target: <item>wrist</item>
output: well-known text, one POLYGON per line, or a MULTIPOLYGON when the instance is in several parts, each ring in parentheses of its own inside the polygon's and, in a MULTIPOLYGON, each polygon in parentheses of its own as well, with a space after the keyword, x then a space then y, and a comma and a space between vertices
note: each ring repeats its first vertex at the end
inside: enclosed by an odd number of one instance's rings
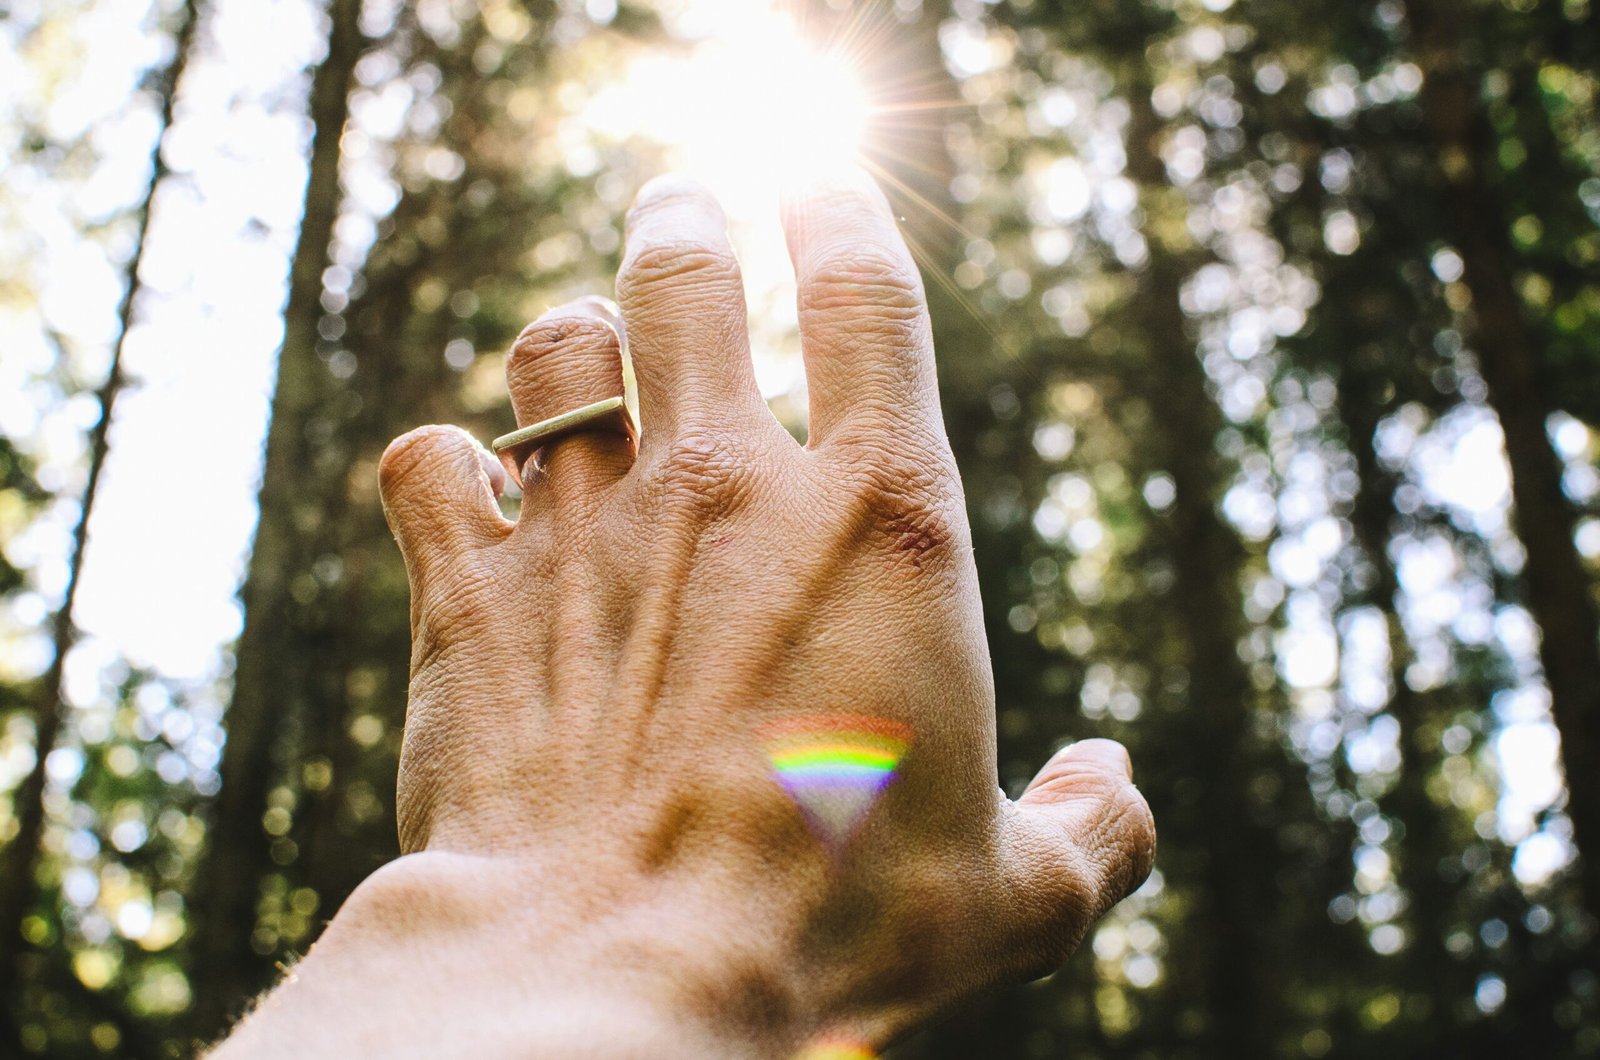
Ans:
POLYGON ((525 1055, 531 1044, 547 1057, 783 1057, 797 1052, 807 1035, 781 963, 749 952, 754 934, 708 917, 685 917, 683 900, 644 880, 620 893, 595 893, 592 880, 565 879, 522 861, 425 852, 401 858, 373 874, 346 902, 317 944, 218 1056, 280 1055, 291 1043, 309 1055, 525 1055), (318 1028, 316 1040, 291 1038, 297 1027, 318 1028))

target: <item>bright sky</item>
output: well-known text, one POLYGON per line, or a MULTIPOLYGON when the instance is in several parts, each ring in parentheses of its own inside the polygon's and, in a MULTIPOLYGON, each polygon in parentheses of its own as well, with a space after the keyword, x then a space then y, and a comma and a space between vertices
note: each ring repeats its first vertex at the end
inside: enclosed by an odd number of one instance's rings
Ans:
MULTIPOLYGON (((205 683, 220 673, 222 651, 241 625, 235 597, 255 517, 255 497, 287 268, 303 185, 301 71, 319 50, 316 5, 302 0, 220 0, 211 6, 211 43, 192 66, 168 154, 181 175, 159 200, 138 326, 128 340, 128 368, 137 382, 117 408, 111 459, 96 512, 78 617, 91 638, 74 662, 74 699, 93 697, 97 665, 118 655, 177 680, 205 683)), ((678 165, 711 183, 731 215, 751 292, 762 388, 773 395, 801 385, 794 349, 792 283, 776 222, 776 177, 800 164, 853 155, 866 106, 847 69, 798 47, 798 34, 761 4, 744 0, 677 0, 679 26, 707 33, 690 56, 645 55, 588 104, 582 119, 603 135, 651 134, 674 146, 678 165)), ((96 4, 75 18, 54 62, 57 88, 16 57, 17 42, 0 30, 0 95, 63 137, 90 128, 104 164, 78 185, 55 187, 23 176, 9 184, 1 232, 31 231, 33 244, 0 237, 0 262, 29 261, 41 296, 38 309, 0 303, 0 428, 11 436, 39 438, 50 473, 68 480, 76 473, 88 407, 46 408, 21 382, 49 362, 36 314, 79 349, 83 377, 101 377, 118 279, 97 248, 75 235, 84 221, 113 215, 137 196, 153 125, 152 114, 126 112, 135 78, 156 56, 142 31, 144 3, 96 4)), ((1449 545, 1434 541, 1397 542, 1408 628, 1420 646, 1418 682, 1430 681, 1428 644, 1450 623, 1465 623, 1502 642, 1525 670, 1524 686, 1494 705, 1502 726, 1494 756, 1506 779, 1497 825, 1504 839, 1521 842, 1516 871, 1527 883, 1543 879, 1571 854, 1563 837, 1533 832, 1533 815, 1555 799, 1555 737, 1535 674, 1532 626, 1516 608, 1484 609, 1449 545)), ((1279 496, 1242 480, 1226 506, 1242 529, 1278 527, 1272 566, 1291 596, 1291 625, 1277 645, 1279 667, 1290 685, 1304 693, 1310 733, 1332 692, 1381 704, 1388 660, 1356 622, 1337 630, 1312 587, 1341 542, 1326 508, 1325 467, 1300 463, 1279 496)), ((1513 566, 1517 544, 1507 534, 1508 481, 1498 427, 1486 410, 1469 405, 1434 423, 1392 421, 1385 429, 1386 455, 1436 501, 1485 535, 1513 566)), ((1065 158, 1052 168, 1041 190, 1058 218, 1131 210, 1124 179, 1065 158)), ((13 548, 17 559, 44 558, 37 596, 24 599, 11 621, 19 624, 60 590, 65 536, 73 513, 65 507, 13 548)), ((1242 364, 1273 335, 1293 331, 1305 306, 1250 307, 1262 335, 1233 349, 1242 364)), ((1094 517, 1051 500, 1035 522, 1089 540, 1098 527, 1094 517)), ((1354 758, 1380 762, 1388 752, 1380 725, 1345 749, 1354 758)), ((1249 411, 1264 398, 1245 377, 1223 389, 1224 406, 1249 411)), ((1590 440, 1581 424, 1563 423, 1559 440, 1577 468, 1590 440)), ((971 33, 951 39, 971 50, 971 33)), ((1600 526, 1588 535, 1600 551, 1600 526)))
MULTIPOLYGON (((231 0, 212 7, 215 48, 202 49, 185 82, 181 115, 167 146, 170 164, 185 175, 160 198, 143 274, 148 291, 126 349, 126 368, 136 382, 116 408, 110 459, 92 523, 92 541, 79 602, 80 625, 132 660, 174 677, 199 680, 217 672, 219 646, 237 635, 241 617, 234 597, 256 515, 254 500, 285 290, 287 255, 293 245, 304 173, 294 71, 315 57, 318 42, 310 5, 231 0)), ((149 139, 129 138, 126 161, 107 160, 107 171, 140 174, 149 139)), ((127 98, 108 92, 98 106, 112 112, 127 98)), ((113 78, 90 82, 111 89, 113 78)))

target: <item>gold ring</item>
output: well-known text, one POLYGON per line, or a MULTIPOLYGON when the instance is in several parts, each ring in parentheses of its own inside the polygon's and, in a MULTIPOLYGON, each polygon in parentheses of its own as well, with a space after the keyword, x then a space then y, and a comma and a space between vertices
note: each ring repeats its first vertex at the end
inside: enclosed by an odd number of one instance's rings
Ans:
POLYGON ((617 428, 631 439, 637 438, 637 431, 623 397, 616 396, 581 407, 533 424, 497 438, 491 444, 492 450, 516 481, 520 482, 523 463, 545 445, 569 434, 603 425, 617 428))

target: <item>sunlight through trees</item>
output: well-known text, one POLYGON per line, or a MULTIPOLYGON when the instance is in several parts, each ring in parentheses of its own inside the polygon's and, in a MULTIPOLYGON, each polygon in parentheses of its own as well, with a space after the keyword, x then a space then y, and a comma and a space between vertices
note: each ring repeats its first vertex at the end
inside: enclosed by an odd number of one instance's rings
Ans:
POLYGON ((407 685, 407 583, 376 498, 376 459, 389 439, 420 422, 457 422, 485 440, 510 429, 502 357, 521 326, 551 304, 610 287, 631 194, 661 168, 694 170, 723 196, 749 284, 759 379, 780 421, 803 438, 806 401, 774 182, 829 153, 859 152, 894 200, 932 297, 946 418, 966 485, 996 674, 1001 786, 1013 795, 1061 742, 1101 734, 1127 743, 1161 830, 1157 871, 1053 977, 997 996, 893 1051, 909 1057, 1600 1056, 1600 280, 1600 14, 1590 0, 872 0, 281 0, 25 0, 0 17, 0 585, 0 1055, 173 1057, 211 1036, 307 945, 360 879, 396 853, 393 789, 407 685))

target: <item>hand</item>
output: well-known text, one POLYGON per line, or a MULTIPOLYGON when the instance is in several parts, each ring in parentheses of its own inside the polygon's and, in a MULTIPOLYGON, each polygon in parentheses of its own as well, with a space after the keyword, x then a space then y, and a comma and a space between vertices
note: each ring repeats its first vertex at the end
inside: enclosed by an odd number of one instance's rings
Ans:
MULTIPOLYGON (((623 392, 620 332, 624 326, 637 376, 642 435, 605 425, 560 438, 524 466, 520 520, 503 520, 493 496, 503 477, 462 431, 426 426, 394 442, 381 463, 383 497, 413 588, 413 676, 398 791, 403 857, 364 885, 329 929, 327 966, 360 967, 362 950, 422 954, 437 990, 459 978, 479 984, 465 1007, 478 1045, 556 1055, 783 1055, 827 1041, 877 1048, 969 996, 1057 968, 1093 921, 1146 877, 1154 850, 1152 822, 1118 744, 1088 740, 1059 753, 1015 804, 997 791, 992 682, 960 484, 940 418, 928 317, 917 271, 875 184, 858 171, 821 181, 786 201, 784 220, 796 269, 811 408, 810 443, 797 445, 766 409, 752 374, 739 270, 717 204, 700 188, 674 177, 650 183, 630 213, 616 320, 592 300, 549 312, 519 337, 506 370, 518 421, 524 425, 623 392), (804 767, 820 755, 836 768, 822 777, 804 767)), ((394 1006, 404 1029, 391 1043, 434 1055, 427 1018, 394 1006)))

